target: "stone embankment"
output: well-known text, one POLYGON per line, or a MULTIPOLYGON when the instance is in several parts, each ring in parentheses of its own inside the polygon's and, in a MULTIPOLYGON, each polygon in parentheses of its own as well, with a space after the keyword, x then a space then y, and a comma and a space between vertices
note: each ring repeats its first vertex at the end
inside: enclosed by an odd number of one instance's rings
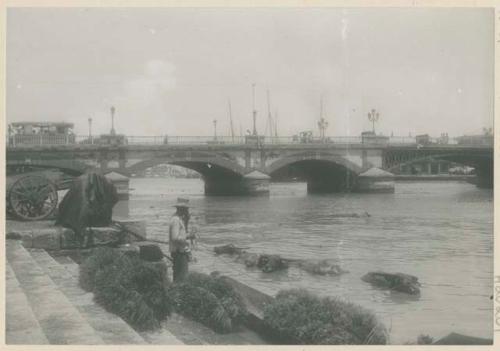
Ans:
MULTIPOLYGON (((266 344, 266 341, 247 328, 242 328, 234 333, 220 335, 199 323, 174 313, 158 330, 150 332, 139 332, 135 330, 119 317, 109 312, 94 302, 93 293, 84 291, 78 284, 79 268, 78 263, 85 257, 88 250, 74 250, 74 237, 71 230, 53 226, 53 221, 29 222, 8 221, 6 247, 7 258, 6 267, 6 344, 41 345, 45 344, 64 345, 116 345, 120 344, 159 345, 169 345, 186 344, 194 345, 217 344, 266 344)), ((145 230, 141 221, 120 221, 130 229, 140 233, 145 230)), ((116 228, 100 229, 100 238, 105 239, 116 235, 116 228)))
POLYGON ((78 286, 78 265, 66 257, 63 262, 58 262, 43 249, 24 248, 20 240, 6 240, 7 261, 6 268, 6 344, 63 344, 87 345, 92 344, 183 344, 180 340, 166 330, 148 335, 140 335, 119 317, 106 311, 93 301, 93 294, 85 292, 78 286))

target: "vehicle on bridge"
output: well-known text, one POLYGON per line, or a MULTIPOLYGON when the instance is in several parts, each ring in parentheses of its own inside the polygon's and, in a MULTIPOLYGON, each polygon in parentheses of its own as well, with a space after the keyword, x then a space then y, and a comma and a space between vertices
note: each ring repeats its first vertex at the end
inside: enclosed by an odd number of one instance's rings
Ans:
POLYGON ((437 138, 433 138, 426 134, 419 135, 415 136, 416 144, 421 146, 442 145, 448 145, 449 143, 449 137, 447 133, 441 133, 441 136, 437 138))
POLYGON ((430 136, 428 134, 424 134, 422 135, 417 135, 415 138, 417 145, 419 145, 424 146, 432 144, 430 136))
POLYGON ((294 135, 292 138, 292 142, 295 143, 307 144, 312 143, 320 143, 329 142, 331 138, 315 138, 312 131, 303 131, 298 134, 299 135, 294 135))
POLYGON ((73 132, 74 124, 65 122, 15 122, 8 125, 8 146, 51 145, 57 145, 74 144, 76 138, 73 132))

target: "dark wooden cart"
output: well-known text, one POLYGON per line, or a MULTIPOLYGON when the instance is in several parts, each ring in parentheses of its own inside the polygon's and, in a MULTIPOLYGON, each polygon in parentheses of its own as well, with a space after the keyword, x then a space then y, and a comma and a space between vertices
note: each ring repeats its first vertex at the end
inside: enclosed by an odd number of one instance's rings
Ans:
POLYGON ((36 170, 24 167, 13 170, 7 174, 6 183, 6 212, 17 219, 28 221, 42 220, 51 217, 55 213, 58 203, 58 190, 68 189, 71 179, 64 176, 64 174, 56 170, 36 170))

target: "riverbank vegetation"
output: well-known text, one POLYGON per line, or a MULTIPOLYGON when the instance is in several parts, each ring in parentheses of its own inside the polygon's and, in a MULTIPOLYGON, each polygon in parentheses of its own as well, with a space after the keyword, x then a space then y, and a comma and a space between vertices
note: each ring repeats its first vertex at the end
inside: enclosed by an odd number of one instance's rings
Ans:
POLYGON ((118 258, 121 256, 119 251, 104 247, 98 247, 92 251, 92 254, 87 257, 82 263, 79 267, 79 283, 82 288, 87 291, 90 292, 94 290, 95 277, 98 271, 103 268, 111 264, 118 258))
POLYGON ((173 309, 173 303, 168 293, 168 283, 165 276, 165 270, 161 266, 142 261, 136 252, 122 252, 108 248, 101 248, 95 250, 80 266, 80 283, 82 288, 93 291, 95 300, 107 310, 118 315, 137 330, 151 330, 159 327, 161 321, 166 319, 173 309))
MULTIPOLYGON (((80 266, 80 285, 88 291, 93 291, 96 302, 111 312, 117 314, 137 330, 151 330, 157 328, 174 311, 203 324, 220 333, 230 332, 246 318, 247 312, 242 297, 223 276, 191 272, 183 282, 174 284, 168 281, 165 264, 141 261, 137 252, 125 252, 110 248, 98 248, 80 266)), ((371 312, 359 306, 332 298, 320 298, 304 290, 291 289, 279 292, 275 299, 264 308, 264 324, 283 341, 289 344, 384 344, 388 343, 387 333, 384 327, 371 312)))
POLYGON ((209 327, 215 331, 223 333, 232 331, 236 325, 242 322, 247 312, 241 297, 234 289, 231 285, 226 282, 222 276, 215 276, 192 272, 188 276, 184 282, 173 286, 171 290, 173 299, 177 310, 182 314, 209 327))
POLYGON ((107 310, 118 315, 137 330, 152 330, 158 328, 163 320, 167 319, 171 312, 175 311, 222 333, 232 331, 236 325, 242 321, 246 314, 246 310, 241 297, 221 276, 214 276, 191 272, 183 283, 175 284, 170 283, 167 278, 165 265, 161 263, 152 263, 141 260, 136 252, 124 252, 110 248, 97 248, 80 266, 80 272, 79 281, 82 288, 93 292, 95 300, 107 310))
POLYGON ((280 339, 292 344, 374 344, 388 344, 388 339, 386 330, 373 313, 357 305, 332 298, 320 298, 302 289, 293 289, 279 292, 275 300, 264 309, 264 321, 275 333, 279 334, 280 339))

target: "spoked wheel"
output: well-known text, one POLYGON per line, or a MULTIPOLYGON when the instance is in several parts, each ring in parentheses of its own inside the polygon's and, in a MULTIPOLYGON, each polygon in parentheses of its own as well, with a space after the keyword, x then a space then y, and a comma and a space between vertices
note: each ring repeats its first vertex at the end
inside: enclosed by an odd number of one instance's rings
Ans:
POLYGON ((8 206, 11 212, 20 219, 33 221, 47 218, 54 212, 57 207, 58 199, 57 188, 50 180, 43 176, 39 175, 27 175, 15 181, 8 191, 8 206))

